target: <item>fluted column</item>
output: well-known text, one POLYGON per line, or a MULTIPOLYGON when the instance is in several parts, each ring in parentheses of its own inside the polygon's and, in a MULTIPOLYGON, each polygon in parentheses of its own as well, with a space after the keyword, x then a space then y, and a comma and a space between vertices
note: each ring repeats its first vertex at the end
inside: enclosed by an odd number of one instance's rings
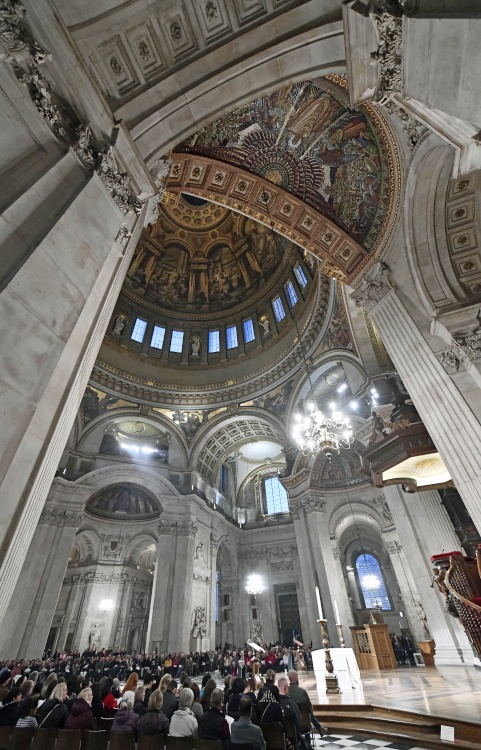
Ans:
MULTIPOLYGON (((416 641, 430 640, 429 636, 424 630, 416 608, 415 602, 420 600, 420 596, 418 590, 406 559, 405 553, 400 542, 395 536, 393 532, 388 532, 385 536, 385 544, 401 595, 403 604, 402 609, 407 621, 405 626, 409 628, 416 641)), ((394 609, 401 609, 401 606, 395 606, 394 609)))
POLYGON ((397 293, 383 278, 373 292, 369 290, 358 295, 358 300, 369 312, 379 331, 385 346, 426 427, 441 455, 476 527, 481 533, 481 452, 477 449, 481 442, 481 425, 463 397, 461 393, 428 344, 397 293))
POLYGON ((384 487, 384 493, 394 521, 404 553, 406 563, 416 584, 422 610, 417 607, 419 616, 426 617, 428 627, 436 645, 435 664, 473 664, 473 653, 463 629, 456 619, 446 613, 443 606, 443 598, 436 589, 432 587, 432 574, 429 556, 438 552, 456 550, 459 546, 445 509, 442 505, 440 495, 435 491, 410 494, 404 493, 398 485, 384 487))
POLYGON ((77 529, 82 519, 82 513, 85 501, 92 489, 87 486, 76 486, 62 479, 56 479, 53 484, 23 565, 15 593, 0 630, 0 658, 11 658, 18 656, 25 658, 38 658, 42 656, 55 611, 65 572, 77 529))
MULTIPOLYGON (((215 648, 216 634, 216 622, 215 618, 216 608, 216 598, 217 588, 216 584, 217 562, 217 553, 220 540, 211 532, 210 543, 210 575, 211 583, 210 612, 208 634, 211 643, 210 648, 215 648)), ((219 601, 219 618, 221 614, 221 604, 219 601)))

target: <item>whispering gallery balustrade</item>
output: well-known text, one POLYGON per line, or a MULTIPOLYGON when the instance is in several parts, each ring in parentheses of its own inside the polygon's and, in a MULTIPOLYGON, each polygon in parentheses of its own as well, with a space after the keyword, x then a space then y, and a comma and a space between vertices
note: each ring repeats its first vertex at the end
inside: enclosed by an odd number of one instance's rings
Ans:
POLYGON ((476 558, 463 556, 461 552, 457 551, 435 555, 429 559, 434 566, 433 571, 434 580, 445 599, 445 608, 448 613, 459 620, 463 626, 476 656, 481 659, 481 545, 478 546, 476 558))

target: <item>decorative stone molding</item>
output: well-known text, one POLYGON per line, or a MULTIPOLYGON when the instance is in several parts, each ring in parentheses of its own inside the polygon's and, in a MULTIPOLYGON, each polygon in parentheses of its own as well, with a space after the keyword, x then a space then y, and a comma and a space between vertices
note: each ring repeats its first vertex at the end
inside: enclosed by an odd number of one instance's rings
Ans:
POLYGON ((108 559, 120 559, 126 546, 133 537, 129 535, 123 536, 107 534, 101 534, 100 538, 102 542, 102 557, 108 559))
MULTIPOLYGON (((115 241, 122 245, 122 246, 126 245, 128 241, 132 234, 126 224, 122 224, 116 236, 115 241)), ((122 331, 116 331, 115 326, 114 327, 113 333, 119 336, 122 331)), ((120 319, 123 316, 119 316, 120 319)))
POLYGON ((381 263, 376 263, 371 270, 368 276, 362 282, 359 288, 353 292, 351 296, 355 301, 357 307, 362 307, 367 314, 380 302, 393 287, 388 278, 389 270, 385 264, 381 263))
POLYGON ((332 550, 333 556, 335 560, 339 560, 341 558, 341 554, 340 549, 336 546, 337 547, 333 547, 332 550))
POLYGON ((286 560, 284 561, 276 562, 272 562, 270 565, 272 572, 286 572, 294 570, 294 565, 292 560, 286 560))
POLYGON ((298 555, 297 547, 294 545, 275 547, 265 547, 267 546, 251 549, 240 549, 238 555, 238 560, 240 563, 253 562, 257 562, 262 559, 266 559, 269 561, 281 558, 296 558, 298 555))
POLYGON ((389 507, 383 495, 374 498, 370 498, 369 502, 381 515, 382 517, 387 523, 392 524, 393 520, 389 507))
POLYGON ((113 150, 113 146, 109 145, 100 153, 100 162, 97 171, 100 178, 109 192, 114 201, 125 216, 133 213, 139 214, 142 207, 141 203, 133 194, 130 187, 130 181, 127 173, 120 171, 113 150))
POLYGON ((193 580, 200 583, 205 584, 210 584, 211 582, 211 576, 209 575, 203 575, 195 573, 193 575, 193 580))
POLYGON ((384 107, 390 114, 398 117, 401 122, 402 128, 405 134, 410 150, 413 151, 417 144, 422 134, 428 131, 426 127, 420 123, 413 117, 393 98, 384 103, 384 107))
POLYGON ((258 643, 263 643, 264 641, 262 624, 258 621, 252 621, 250 627, 250 639, 258 643))
POLYGON ((326 505, 326 500, 322 498, 318 498, 311 496, 309 497, 291 501, 291 506, 292 514, 294 519, 299 519, 303 513, 307 515, 315 511, 321 512, 325 511, 326 505))
POLYGON ((118 584, 136 584, 143 585, 145 582, 141 579, 124 572, 120 573, 113 573, 110 575, 98 572, 89 571, 80 575, 67 576, 64 580, 63 585, 94 584, 98 583, 103 584, 107 583, 118 584))
POLYGON ((0 0, 0 41, 6 50, 5 54, 0 52, 0 61, 11 63, 18 75, 22 72, 36 71, 39 65, 52 58, 51 54, 36 41, 25 23, 25 17, 26 11, 22 3, 17 0, 0 0))
POLYGON ((468 366, 473 361, 481 358, 481 329, 463 337, 453 337, 452 345, 446 350, 436 356, 447 372, 451 371, 458 372, 462 366, 468 366))
POLYGON ((66 526, 77 528, 81 524, 83 517, 82 512, 78 512, 60 509, 58 508, 44 507, 40 516, 39 523, 57 527, 66 526))
POLYGON ((366 17, 375 14, 384 13, 399 18, 403 15, 409 15, 415 12, 417 5, 417 0, 343 0, 343 4, 347 5, 356 12, 366 17))
POLYGON ((387 550, 390 555, 394 554, 399 553, 402 551, 402 545, 397 541, 391 541, 386 543, 386 546, 387 550))
POLYGON ((77 131, 78 140, 77 143, 72 149, 81 162, 84 167, 89 170, 93 170, 97 160, 97 154, 93 146, 93 137, 90 125, 89 123, 78 126, 77 131))
POLYGON ((184 521, 180 522, 172 521, 167 521, 161 520, 157 527, 158 535, 164 535, 195 536, 198 530, 198 526, 192 521, 184 521))
POLYGON ((403 85, 403 52, 402 19, 380 9, 369 13, 375 29, 378 43, 378 48, 371 55, 371 60, 379 64, 379 78, 373 96, 374 101, 385 104, 393 94, 401 94, 403 85))

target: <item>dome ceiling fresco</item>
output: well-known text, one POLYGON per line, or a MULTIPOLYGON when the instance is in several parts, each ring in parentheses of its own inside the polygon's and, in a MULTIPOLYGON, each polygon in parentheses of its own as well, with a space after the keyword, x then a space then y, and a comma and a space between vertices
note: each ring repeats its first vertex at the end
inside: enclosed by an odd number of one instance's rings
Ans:
POLYGON ((121 483, 110 485, 96 492, 88 501, 86 505, 86 512, 104 518, 115 518, 120 520, 124 517, 141 517, 145 518, 157 516, 161 510, 157 501, 144 487, 131 483, 121 483))
POLYGON ((214 158, 243 168, 283 188, 333 220, 366 250, 373 247, 384 225, 389 204, 389 192, 392 179, 383 141, 367 107, 356 109, 350 108, 347 91, 328 77, 283 88, 236 110, 205 127, 177 150, 214 158))
POLYGON ((123 288, 133 296, 167 312, 207 314, 218 311, 234 311, 255 303, 269 291, 280 278, 283 272, 302 252, 296 245, 273 233, 268 227, 216 204, 194 199, 190 196, 181 196, 178 207, 162 206, 157 224, 143 231, 123 288))

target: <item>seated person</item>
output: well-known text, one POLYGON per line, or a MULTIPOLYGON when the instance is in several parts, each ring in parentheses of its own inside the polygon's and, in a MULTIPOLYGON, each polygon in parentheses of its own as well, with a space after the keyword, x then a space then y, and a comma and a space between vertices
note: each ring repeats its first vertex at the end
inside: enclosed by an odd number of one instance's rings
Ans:
POLYGON ((169 726, 169 721, 162 712, 163 700, 163 693, 158 689, 151 693, 147 711, 140 719, 138 726, 138 734, 153 735, 158 735, 162 734, 164 736, 168 734, 169 726))
POLYGON ((179 698, 179 709, 172 715, 169 732, 170 736, 177 737, 188 737, 197 736, 198 730, 197 720, 191 709, 194 699, 194 692, 189 688, 183 688, 180 693, 179 698))
POLYGON ((119 709, 116 714, 113 721, 111 732, 135 733, 139 720, 139 716, 134 712, 133 708, 135 697, 135 693, 132 691, 126 691, 121 698, 119 709))
POLYGON ((256 750, 265 750, 266 746, 261 729, 252 723, 251 718, 252 707, 253 705, 251 700, 247 695, 243 695, 240 700, 239 707, 239 719, 232 724, 231 733, 232 742, 242 744, 251 743, 255 746, 256 750))
POLYGON ((215 740, 219 740, 223 741, 223 747, 228 749, 230 742, 230 733, 228 724, 222 712, 223 704, 223 691, 217 688, 211 693, 210 704, 198 721, 198 735, 200 739, 215 740))
POLYGON ((19 706, 22 696, 20 688, 12 688, 5 696, 2 707, 0 709, 0 726, 15 726, 19 717, 19 706))

